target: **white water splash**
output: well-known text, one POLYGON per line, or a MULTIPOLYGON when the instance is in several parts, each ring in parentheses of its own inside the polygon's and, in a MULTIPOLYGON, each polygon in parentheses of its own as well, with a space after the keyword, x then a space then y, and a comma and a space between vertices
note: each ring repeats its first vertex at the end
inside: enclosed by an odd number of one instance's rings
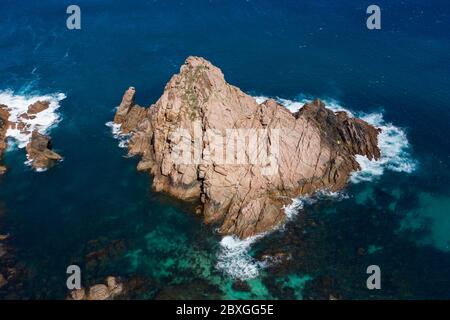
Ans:
POLYGON ((374 114, 362 115, 360 118, 382 130, 378 138, 378 143, 381 153, 381 158, 378 160, 369 160, 366 156, 357 155, 356 158, 362 169, 353 173, 350 179, 352 183, 358 183, 364 181, 371 181, 375 178, 381 176, 385 170, 390 170, 396 172, 401 172, 410 173, 414 171, 416 167, 416 161, 410 157, 410 146, 406 134, 404 130, 384 121, 382 114, 378 113, 372 113, 374 114))
POLYGON ((311 205, 320 201, 333 199, 331 200, 339 201, 350 198, 347 193, 341 192, 333 192, 326 190, 319 190, 311 196, 304 196, 292 199, 292 203, 284 208, 286 215, 286 221, 290 220, 297 215, 300 211, 304 209, 305 206, 311 205))
POLYGON ((50 103, 48 108, 36 114, 34 119, 19 119, 25 124, 29 126, 26 133, 19 130, 10 128, 7 131, 6 136, 12 138, 12 142, 19 148, 24 148, 30 140, 32 131, 36 130, 43 134, 47 134, 49 130, 57 125, 61 120, 61 118, 57 111, 60 106, 59 102, 67 97, 62 93, 58 93, 40 96, 36 95, 30 95, 14 94, 14 92, 10 90, 3 91, 0 91, 0 104, 7 105, 10 113, 9 121, 13 122, 17 122, 21 114, 26 113, 30 105, 38 101, 47 101, 50 103))
POLYGON ((333 199, 340 200, 348 198, 347 194, 340 192, 331 192, 324 190, 316 192, 313 196, 306 196, 293 199, 290 205, 284 207, 286 215, 285 223, 278 226, 270 231, 251 237, 242 240, 235 236, 225 236, 220 243, 221 248, 218 254, 218 262, 216 267, 223 271, 231 277, 242 280, 246 280, 256 278, 259 274, 261 270, 266 268, 270 265, 278 263, 279 259, 268 257, 263 261, 259 261, 253 258, 250 253, 251 246, 260 239, 277 230, 283 229, 286 224, 306 206, 311 205, 321 200, 328 199, 333 199))
POLYGON ((128 148, 129 141, 131 137, 131 134, 126 134, 122 133, 121 128, 121 124, 113 123, 115 122, 111 121, 105 124, 106 126, 110 128, 114 138, 119 141, 118 146, 121 148, 128 148))
MULTIPOLYGON (((331 99, 322 99, 327 108, 335 112, 340 111, 344 111, 351 117, 357 117, 382 130, 378 138, 378 143, 381 153, 381 157, 378 161, 370 160, 365 156, 357 155, 356 158, 362 170, 352 173, 350 181, 354 183, 359 183, 363 181, 372 181, 383 174, 385 170, 400 172, 410 173, 414 171, 417 165, 415 160, 410 156, 410 147, 406 133, 403 129, 385 121, 381 112, 375 112, 370 114, 359 112, 353 112, 341 106, 338 101, 331 99)), ((273 98, 292 112, 297 112, 304 104, 313 100, 312 97, 301 95, 298 99, 293 100, 278 98, 273 98)), ((270 98, 263 96, 258 96, 254 98, 259 104, 270 98)))

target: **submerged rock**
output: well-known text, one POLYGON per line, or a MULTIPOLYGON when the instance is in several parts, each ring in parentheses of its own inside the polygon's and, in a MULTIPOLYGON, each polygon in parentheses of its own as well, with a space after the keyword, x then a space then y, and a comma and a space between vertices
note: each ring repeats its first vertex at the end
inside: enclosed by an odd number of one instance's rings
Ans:
POLYGON ((7 253, 6 246, 2 244, 0 244, 0 258, 4 257, 7 253))
POLYGON ((379 130, 360 119, 350 117, 344 112, 332 112, 318 99, 305 105, 295 114, 273 100, 268 100, 260 104, 252 97, 226 82, 220 69, 201 57, 189 57, 181 68, 180 73, 172 77, 159 100, 149 108, 139 107, 134 100, 136 91, 132 87, 127 90, 113 121, 121 126, 122 133, 132 134, 129 143, 129 154, 142 156, 138 169, 154 175, 153 186, 156 191, 162 191, 184 200, 200 200, 202 204, 201 210, 205 223, 220 223, 220 234, 233 234, 243 238, 267 231, 286 220, 283 206, 290 203, 292 198, 313 193, 321 189, 336 191, 342 189, 346 184, 352 171, 361 169, 355 157, 358 153, 371 159, 378 159, 381 153, 377 145, 379 130), (180 154, 187 157, 180 160, 180 154))
POLYGON ((36 169, 46 169, 51 166, 54 162, 63 159, 57 152, 52 151, 51 138, 36 131, 33 130, 31 140, 26 146, 27 154, 28 159, 30 160, 33 168, 36 169))

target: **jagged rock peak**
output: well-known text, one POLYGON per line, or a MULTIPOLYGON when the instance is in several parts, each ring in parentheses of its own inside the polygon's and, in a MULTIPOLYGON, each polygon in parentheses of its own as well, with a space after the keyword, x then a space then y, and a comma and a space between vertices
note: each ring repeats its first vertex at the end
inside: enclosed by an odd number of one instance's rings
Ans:
POLYGON ((125 133, 130 133, 129 154, 142 156, 137 168, 153 175, 153 186, 156 191, 163 191, 181 199, 199 201, 198 211, 207 223, 219 224, 219 233, 236 235, 243 238, 267 231, 285 220, 283 206, 290 203, 292 198, 313 193, 321 189, 336 191, 345 187, 351 172, 360 169, 355 157, 359 154, 375 160, 381 156, 377 144, 378 130, 362 120, 350 117, 345 113, 336 113, 326 108, 325 104, 317 98, 294 114, 274 100, 268 100, 260 104, 252 97, 226 82, 222 71, 203 58, 190 56, 181 67, 179 74, 173 76, 167 84, 161 97, 150 108, 142 108, 134 103, 135 89, 131 88, 126 91, 114 119, 125 133))

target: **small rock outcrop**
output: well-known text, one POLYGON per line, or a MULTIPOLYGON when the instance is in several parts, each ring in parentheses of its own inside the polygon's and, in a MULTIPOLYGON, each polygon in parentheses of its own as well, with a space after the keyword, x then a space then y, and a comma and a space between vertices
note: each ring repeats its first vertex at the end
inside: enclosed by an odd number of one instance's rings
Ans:
MULTIPOLYGON (((32 130, 29 121, 35 119, 37 114, 49 108, 50 104, 48 101, 38 101, 28 106, 27 112, 26 112, 17 117, 18 118, 11 122, 10 111, 7 105, 0 105, 0 160, 7 145, 7 133, 8 129, 19 130, 20 132, 29 134, 32 130)), ((45 169, 51 166, 54 162, 63 159, 60 155, 53 151, 51 145, 51 138, 38 132, 37 130, 33 130, 30 141, 26 146, 27 156, 34 169, 39 170, 45 169)), ((6 166, 0 165, 0 175, 4 174, 7 170, 6 166)))
MULTIPOLYGON (((8 109, 8 107, 4 105, 0 105, 0 161, 1 159, 4 151, 7 145, 6 140, 6 135, 9 124, 8 120, 10 115, 8 109)), ((5 166, 1 165, 0 166, 0 175, 4 174, 7 170, 5 166)))
POLYGON ((115 277, 109 276, 106 280, 106 284, 97 284, 92 286, 88 289, 83 288, 76 290, 71 291, 69 299, 74 300, 110 300, 122 294, 123 292, 123 284, 118 282, 115 277))
POLYGON ((344 112, 332 112, 318 99, 304 105, 297 113, 292 113, 274 100, 268 100, 260 104, 252 97, 226 82, 220 69, 201 57, 189 57, 181 68, 179 74, 173 76, 167 84, 162 95, 154 105, 146 108, 137 105, 134 100, 136 90, 132 87, 126 91, 114 119, 124 134, 130 134, 129 154, 142 156, 137 169, 153 174, 153 188, 184 200, 200 200, 202 213, 205 223, 220 224, 219 233, 228 235, 232 234, 244 238, 267 231, 285 220, 284 206, 290 203, 292 198, 313 193, 321 189, 336 191, 344 188, 352 171, 361 169, 354 156, 361 155, 377 160, 381 155, 377 144, 379 130, 360 119, 350 117, 344 112), (193 161, 179 161, 180 152, 193 161))
POLYGON ((27 152, 27 156, 30 161, 33 168, 37 170, 47 169, 56 161, 63 159, 58 153, 52 151, 51 138, 36 131, 32 132, 31 140, 26 147, 27 152))

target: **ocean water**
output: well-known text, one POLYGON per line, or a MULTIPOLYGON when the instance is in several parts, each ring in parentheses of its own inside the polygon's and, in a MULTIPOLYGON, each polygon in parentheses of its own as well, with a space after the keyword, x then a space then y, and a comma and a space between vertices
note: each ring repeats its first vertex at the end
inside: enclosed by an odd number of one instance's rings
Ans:
POLYGON ((52 98, 52 108, 34 124, 52 136, 54 147, 65 159, 46 172, 32 172, 22 149, 28 138, 13 131, 8 132, 10 145, 3 158, 10 171, 0 179, 0 234, 8 233, 21 278, 0 290, 0 298, 64 299, 67 295, 66 268, 73 263, 81 266, 84 286, 101 282, 109 275, 120 277, 130 289, 125 298, 140 299, 172 298, 267 299, 327 299, 331 296, 348 299, 450 299, 450 110, 450 4, 445 0, 376 1, 382 10, 382 30, 371 31, 366 28, 366 7, 372 3, 361 1, 216 0, 206 1, 121 1, 79 0, 82 30, 68 30, 66 8, 73 2, 56 0, 26 1, 2 0, 0 4, 0 103, 6 103, 18 113, 31 101, 44 97, 52 98), (111 120, 125 90, 131 85, 137 88, 137 103, 148 106, 161 95, 165 84, 189 55, 203 56, 221 68, 228 82, 257 97, 275 97, 290 109, 297 110, 306 99, 319 96, 333 108, 349 110, 384 129, 381 141, 383 159, 375 164, 359 157, 363 171, 353 175, 347 188, 338 194, 319 193, 308 198, 297 199, 286 210, 289 218, 286 224, 267 234, 243 241, 230 237, 223 238, 193 214, 190 205, 153 192, 150 187, 152 178, 135 170, 138 159, 126 157, 124 145, 106 124, 111 120), (366 288, 367 265, 379 265, 382 272, 382 290, 371 291, 366 288))

